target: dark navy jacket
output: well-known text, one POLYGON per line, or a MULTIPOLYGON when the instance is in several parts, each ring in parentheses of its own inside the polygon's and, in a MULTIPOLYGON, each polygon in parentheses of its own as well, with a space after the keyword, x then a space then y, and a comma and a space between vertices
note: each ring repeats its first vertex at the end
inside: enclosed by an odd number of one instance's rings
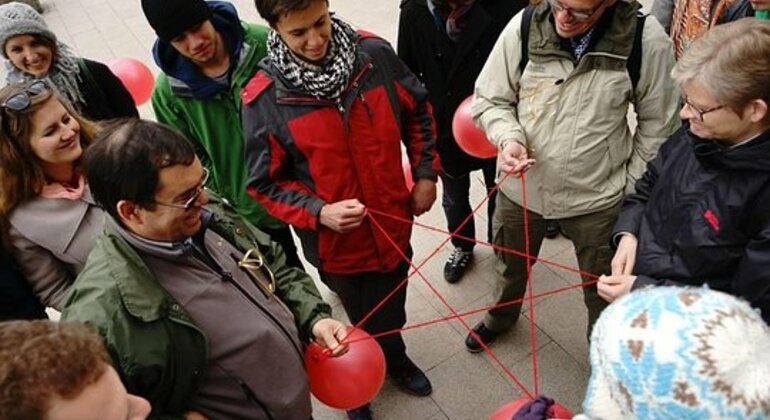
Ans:
POLYGON ((703 285, 744 298, 753 306, 762 310, 763 319, 770 324, 770 130, 741 146, 732 148, 719 142, 700 139, 689 131, 689 125, 685 124, 662 147, 657 157, 649 163, 647 171, 637 183, 635 193, 627 197, 614 232, 630 232, 638 237, 638 246, 634 274, 638 275, 634 288, 652 284, 665 285, 703 285))

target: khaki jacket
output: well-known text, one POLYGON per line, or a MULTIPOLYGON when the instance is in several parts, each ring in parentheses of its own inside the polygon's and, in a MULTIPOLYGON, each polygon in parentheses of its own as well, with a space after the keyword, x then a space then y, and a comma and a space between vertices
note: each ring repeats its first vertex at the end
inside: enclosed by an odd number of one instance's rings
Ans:
MULTIPOLYGON (((646 19, 643 32, 640 77, 635 92, 625 65, 632 48, 639 5, 636 1, 618 0, 607 28, 600 38, 578 62, 574 62, 572 53, 564 49, 552 23, 549 4, 544 0, 533 13, 529 39, 529 61, 523 73, 519 69, 521 54, 520 32, 522 13, 517 14, 503 31, 476 82, 473 106, 474 119, 501 150, 509 140, 521 142, 537 162, 526 174, 528 208, 548 218, 563 218, 587 214, 610 208, 621 201, 644 171, 646 163, 654 157, 663 141, 678 128, 678 92, 669 74, 675 62, 671 43, 656 19, 646 19), (628 123, 628 106, 632 104, 638 117, 638 128, 633 134, 628 123)), ((523 204, 520 179, 510 177, 501 184, 501 192, 518 204, 523 204)))

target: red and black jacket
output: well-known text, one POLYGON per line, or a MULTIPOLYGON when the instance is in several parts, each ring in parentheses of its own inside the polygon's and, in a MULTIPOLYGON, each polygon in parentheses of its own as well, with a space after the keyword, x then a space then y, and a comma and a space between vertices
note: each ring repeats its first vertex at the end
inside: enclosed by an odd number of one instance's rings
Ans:
MULTIPOLYGON (((318 99, 286 83, 266 59, 261 69, 242 91, 243 121, 249 177, 248 193, 264 205, 272 215, 294 226, 302 242, 306 258, 322 271, 343 274, 373 271, 383 272, 393 270, 400 261, 400 253, 382 232, 367 219, 358 229, 345 234, 339 234, 318 223, 319 212, 325 204, 355 198, 369 208, 411 220, 410 195, 403 174, 401 143, 405 145, 414 179, 425 178, 435 179, 440 168, 435 146, 436 131, 427 91, 399 59, 386 41, 367 33, 360 33, 358 55, 353 76, 338 102, 318 99)), ((412 225, 379 216, 374 216, 402 251, 408 247, 412 225)))

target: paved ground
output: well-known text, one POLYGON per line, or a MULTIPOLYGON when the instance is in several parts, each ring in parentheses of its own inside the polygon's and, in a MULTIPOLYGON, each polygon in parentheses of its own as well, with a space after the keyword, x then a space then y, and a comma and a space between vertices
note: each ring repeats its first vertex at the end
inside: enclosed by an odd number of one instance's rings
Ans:
MULTIPOLYGON (((459 321, 451 321, 413 330, 404 334, 411 356, 427 373, 433 383, 434 393, 428 398, 411 397, 399 392, 388 382, 372 405, 376 416, 381 419, 485 419, 501 405, 522 395, 522 391, 489 356, 468 354, 462 343, 467 331, 459 321)), ((45 17, 52 30, 82 56, 106 62, 116 58, 133 57, 144 61, 157 73, 149 50, 154 37, 141 12, 139 2, 134 0, 42 0, 46 10, 45 17)), ((586 318, 580 290, 572 290, 537 300, 535 304, 535 322, 540 391, 553 396, 567 407, 579 410, 589 373, 585 332, 586 318)), ((473 264, 464 281, 454 285, 445 283, 441 274, 443 263, 452 250, 446 246, 421 270, 429 281, 457 311, 468 311, 491 304, 495 281, 494 258, 490 249, 483 246, 477 247, 473 264)), ((396 37, 399 0, 331 0, 332 9, 356 26, 373 31, 394 42, 396 37)), ((533 387, 528 311, 520 323, 494 345, 493 350, 510 371, 531 391, 533 387)), ((440 318, 450 313, 418 275, 413 277, 408 290, 408 324, 440 318)), ((577 275, 539 263, 534 267, 533 282, 536 293, 579 283, 577 275)), ((576 265, 571 244, 562 237, 544 243, 541 257, 570 266, 576 265)), ((413 242, 416 253, 415 263, 419 263, 444 241, 444 235, 416 227, 413 242)), ((418 220, 423 223, 444 228, 444 216, 438 204, 418 220)), ((314 416, 318 419, 342 419, 345 414, 316 402, 314 416)), ((243 19, 258 21, 253 1, 235 0, 236 5, 243 19)), ((480 202, 484 196, 482 182, 477 177, 473 183, 474 202, 480 202)), ((336 317, 345 318, 338 301, 321 285, 325 296, 334 306, 336 317)), ((476 222, 478 232, 485 232, 485 216, 478 216, 476 222)), ((145 118, 154 117, 148 104, 140 109, 145 118)), ((477 313, 464 319, 472 326, 482 315, 477 313)), ((485 205, 478 214, 485 215, 485 205)))

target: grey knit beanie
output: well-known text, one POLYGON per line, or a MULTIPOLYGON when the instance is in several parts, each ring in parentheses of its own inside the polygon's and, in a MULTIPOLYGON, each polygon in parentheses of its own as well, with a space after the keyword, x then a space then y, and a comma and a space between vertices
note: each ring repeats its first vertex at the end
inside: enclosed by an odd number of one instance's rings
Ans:
POLYGON ((3 53, 5 56, 5 45, 8 39, 14 36, 28 34, 37 34, 49 39, 55 44, 57 40, 56 35, 50 31, 41 15, 33 8, 29 5, 17 2, 0 5, 0 46, 2 46, 3 53))

